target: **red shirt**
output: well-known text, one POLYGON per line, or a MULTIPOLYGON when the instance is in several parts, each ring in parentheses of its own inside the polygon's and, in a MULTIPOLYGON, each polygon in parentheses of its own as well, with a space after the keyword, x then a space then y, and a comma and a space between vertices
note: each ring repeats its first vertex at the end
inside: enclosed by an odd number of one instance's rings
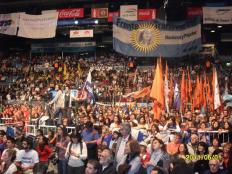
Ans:
POLYGON ((42 150, 41 146, 38 146, 36 149, 36 150, 38 153, 40 162, 47 162, 50 155, 51 155, 52 151, 52 149, 47 145, 46 144, 42 150))

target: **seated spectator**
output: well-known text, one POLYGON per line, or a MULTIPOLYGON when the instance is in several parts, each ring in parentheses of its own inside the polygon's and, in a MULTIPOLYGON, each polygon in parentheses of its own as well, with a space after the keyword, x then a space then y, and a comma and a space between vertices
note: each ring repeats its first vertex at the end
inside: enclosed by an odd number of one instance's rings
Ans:
POLYGON ((221 171, 219 167, 220 167, 219 160, 209 160, 208 165, 209 163, 209 170, 205 171, 204 174, 227 174, 223 171, 221 171))
POLYGON ((174 137, 171 142, 167 144, 167 152, 169 155, 173 155, 177 153, 178 151, 178 149, 180 145, 180 140, 181 138, 179 134, 175 134, 174 137))
POLYGON ((12 174, 17 171, 17 168, 14 162, 16 158, 16 151, 13 149, 8 149, 8 151, 7 149, 3 155, 2 154, 1 167, 1 173, 8 174, 12 174))
POLYGON ((99 161, 101 165, 101 172, 99 173, 104 174, 116 174, 116 170, 113 164, 113 155, 111 151, 112 150, 106 149, 104 149, 101 154, 100 156, 100 160, 99 161))
POLYGON ((208 150, 209 152, 209 154, 213 154, 213 152, 217 149, 222 149, 222 147, 220 145, 219 141, 217 137, 213 138, 212 142, 212 146, 210 146, 208 150))
POLYGON ((39 159, 38 154, 35 150, 32 149, 32 142, 30 140, 26 139, 24 139, 22 143, 23 149, 18 152, 16 158, 16 164, 20 169, 22 171, 25 173, 29 174, 33 174, 33 172, 35 165, 39 163, 39 159))
POLYGON ((140 168, 141 164, 141 160, 139 154, 140 156, 140 147, 137 141, 135 140, 132 140, 128 141, 125 147, 125 152, 124 150, 125 155, 120 161, 117 166, 118 172, 120 174, 133 174, 138 172, 140 168))
POLYGON ((178 159, 182 159, 185 160, 186 163, 190 163, 191 162, 187 157, 186 155, 189 155, 187 147, 187 145, 182 143, 179 145, 179 147, 177 152, 174 156, 174 160, 178 159))

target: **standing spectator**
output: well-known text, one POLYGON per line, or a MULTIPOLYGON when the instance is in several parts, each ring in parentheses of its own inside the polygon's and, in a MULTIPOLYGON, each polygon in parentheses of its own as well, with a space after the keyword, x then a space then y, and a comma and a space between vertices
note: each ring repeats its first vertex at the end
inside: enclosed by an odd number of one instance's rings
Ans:
POLYGON ((93 127, 93 123, 91 122, 87 122, 85 128, 82 132, 82 135, 83 139, 87 146, 88 152, 88 159, 96 159, 97 157, 97 139, 99 139, 99 135, 97 131, 93 127))
POLYGON ((55 96, 52 101, 49 102, 49 105, 54 104, 54 116, 58 118, 58 124, 61 124, 63 113, 64 105, 65 105, 64 101, 65 103, 64 99, 64 95, 62 91, 60 86, 56 86, 55 90, 57 90, 57 92, 55 96))
POLYGON ((124 150, 125 155, 121 160, 118 165, 117 167, 118 169, 118 173, 121 174, 134 174, 138 172, 141 166, 140 151, 140 147, 137 141, 135 140, 131 140, 129 141, 128 141, 125 147, 125 152, 124 150))
POLYGON ((100 167, 101 167, 99 162, 95 160, 89 160, 86 167, 85 172, 85 174, 100 174, 100 167))
POLYGON ((120 136, 120 132, 117 130, 116 129, 113 133, 113 135, 109 145, 109 147, 112 151, 115 155, 116 150, 117 142, 120 136))
POLYGON ((35 150, 32 149, 32 142, 28 139, 24 139, 22 143, 23 149, 18 152, 16 158, 16 165, 21 168, 22 171, 27 174, 32 174, 35 172, 33 172, 35 165, 39 163, 39 159, 38 154, 35 150))
POLYGON ((131 131, 131 127, 129 123, 127 122, 121 124, 121 128, 120 130, 122 137, 121 137, 118 139, 115 153, 116 165, 118 164, 125 155, 124 152, 126 144, 128 141, 132 140, 131 131))
POLYGON ((65 156, 67 160, 68 167, 67 168, 67 173, 69 174, 84 173, 84 160, 86 160, 87 156, 87 148, 85 143, 83 142, 82 141, 81 134, 79 133, 72 133, 70 137, 71 138, 71 142, 68 145, 68 146, 66 150, 65 156))
POLYGON ((39 161, 40 161, 37 169, 38 173, 38 174, 42 174, 47 172, 49 161, 49 159, 52 153, 52 149, 48 146, 48 141, 46 137, 42 136, 40 136, 38 142, 38 147, 37 145, 36 150, 38 153, 39 157, 39 161))
POLYGON ((116 170, 114 166, 113 165, 113 156, 112 152, 108 149, 104 149, 100 156, 100 160, 99 161, 101 165, 101 174, 116 174, 116 170))
POLYGON ((58 156, 58 173, 61 174, 67 174, 66 170, 67 166, 66 160, 65 158, 65 154, 67 147, 67 146, 69 142, 69 138, 67 134, 67 130, 66 128, 58 127, 57 132, 57 142, 56 144, 58 156))
POLYGON ((147 174, 150 174, 152 169, 156 166, 162 167, 167 170, 168 170, 169 162, 169 158, 167 152, 166 154, 166 149, 164 144, 163 141, 155 137, 152 143, 151 142, 152 146, 150 161, 145 164, 145 166, 147 169, 147 174))
POLYGON ((108 148, 110 143, 110 142, 112 138, 112 136, 109 131, 109 128, 107 126, 103 126, 102 129, 102 133, 100 139, 99 137, 97 144, 98 142, 98 146, 99 144, 106 145, 108 148))

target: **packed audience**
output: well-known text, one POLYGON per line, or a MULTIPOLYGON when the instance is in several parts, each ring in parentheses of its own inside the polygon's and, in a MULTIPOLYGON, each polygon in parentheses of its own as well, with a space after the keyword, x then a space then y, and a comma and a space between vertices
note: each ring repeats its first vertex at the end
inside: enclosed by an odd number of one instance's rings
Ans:
MULTIPOLYGON (((5 130, 0 131, 0 139, 1 173, 9 174, 13 173, 40 174, 48 173, 69 174, 75 173, 98 174, 187 174, 195 173, 202 174, 232 174, 232 116, 230 108, 225 107, 225 103, 220 109, 213 112, 203 112, 199 110, 191 111, 187 110, 181 114, 176 110, 171 108, 169 113, 162 112, 160 120, 154 120, 152 105, 148 104, 153 101, 148 97, 136 101, 131 98, 123 98, 123 95, 140 90, 152 84, 154 73, 154 67, 140 67, 137 60, 112 53, 102 56, 88 58, 73 56, 42 56, 32 57, 29 62, 24 56, 7 59, 1 59, 0 79, 2 84, 0 90, 2 98, 0 113, 1 120, 7 126, 5 130), (95 102, 91 104, 84 100, 70 100, 70 90, 78 88, 81 92, 90 69, 92 69, 92 79, 94 90, 95 102), (33 120, 35 125, 55 125, 50 130, 37 129, 35 136, 27 134, 31 131, 27 126, 33 120), (65 95, 63 105, 53 108, 54 103, 59 98, 59 93, 65 95), (120 101, 122 102, 129 101, 131 104, 115 104, 120 101), (75 128, 70 131, 69 126, 75 128), (52 91, 57 91, 54 96, 52 91), (139 103, 144 102, 145 106, 139 103)), ((230 68, 218 65, 220 93, 232 94, 231 73, 230 68)), ((210 73, 210 65, 195 65, 190 67, 193 84, 197 73, 202 72, 210 73)), ((171 67, 170 71, 176 80, 180 80, 182 67, 171 67)))

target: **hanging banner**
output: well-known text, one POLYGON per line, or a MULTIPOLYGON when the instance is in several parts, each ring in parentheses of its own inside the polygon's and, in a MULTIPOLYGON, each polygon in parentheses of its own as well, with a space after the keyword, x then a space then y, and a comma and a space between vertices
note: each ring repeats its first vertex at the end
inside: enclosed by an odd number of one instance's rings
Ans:
POLYGON ((84 16, 84 8, 73 8, 69 9, 59 9, 58 11, 59 13, 58 18, 61 19, 76 18, 83 18, 84 16))
POLYGON ((0 33, 3 34, 12 35, 16 35, 17 31, 19 17, 19 13, 11 13, 9 14, 0 14, 0 33))
POLYGON ((92 8, 91 11, 91 17, 94 18, 108 18, 108 8, 92 8))
POLYGON ((156 18, 156 9, 139 9, 138 12, 138 20, 151 20, 156 18))
POLYGON ((123 18, 115 17, 113 23, 113 48, 118 52, 128 56, 149 57, 159 56, 166 57, 179 57, 198 52, 201 48, 201 26, 199 18, 194 18, 186 21, 167 23, 165 25, 165 21, 158 20, 146 21, 130 21, 122 19, 123 18))
POLYGON ((137 21, 138 11, 138 6, 136 5, 121 5, 120 8, 120 16, 123 20, 124 19, 131 21, 137 21))
POLYGON ((227 6, 229 7, 203 7, 203 23, 206 24, 232 24, 232 6, 227 6))
POLYGON ((29 38, 37 39, 50 38, 55 37, 57 24, 58 14, 59 13, 55 12, 53 13, 38 15, 36 15, 20 14, 19 27, 18 36, 29 38))
POLYGON ((199 16, 202 17, 203 16, 202 7, 187 7, 187 17, 190 18, 195 16, 199 16))
POLYGON ((119 12, 109 12, 108 18, 108 22, 113 22, 113 16, 119 16, 119 12))
POLYGON ((93 37, 93 30, 91 29, 89 30, 70 30, 70 38, 82 38, 89 37, 93 37))

